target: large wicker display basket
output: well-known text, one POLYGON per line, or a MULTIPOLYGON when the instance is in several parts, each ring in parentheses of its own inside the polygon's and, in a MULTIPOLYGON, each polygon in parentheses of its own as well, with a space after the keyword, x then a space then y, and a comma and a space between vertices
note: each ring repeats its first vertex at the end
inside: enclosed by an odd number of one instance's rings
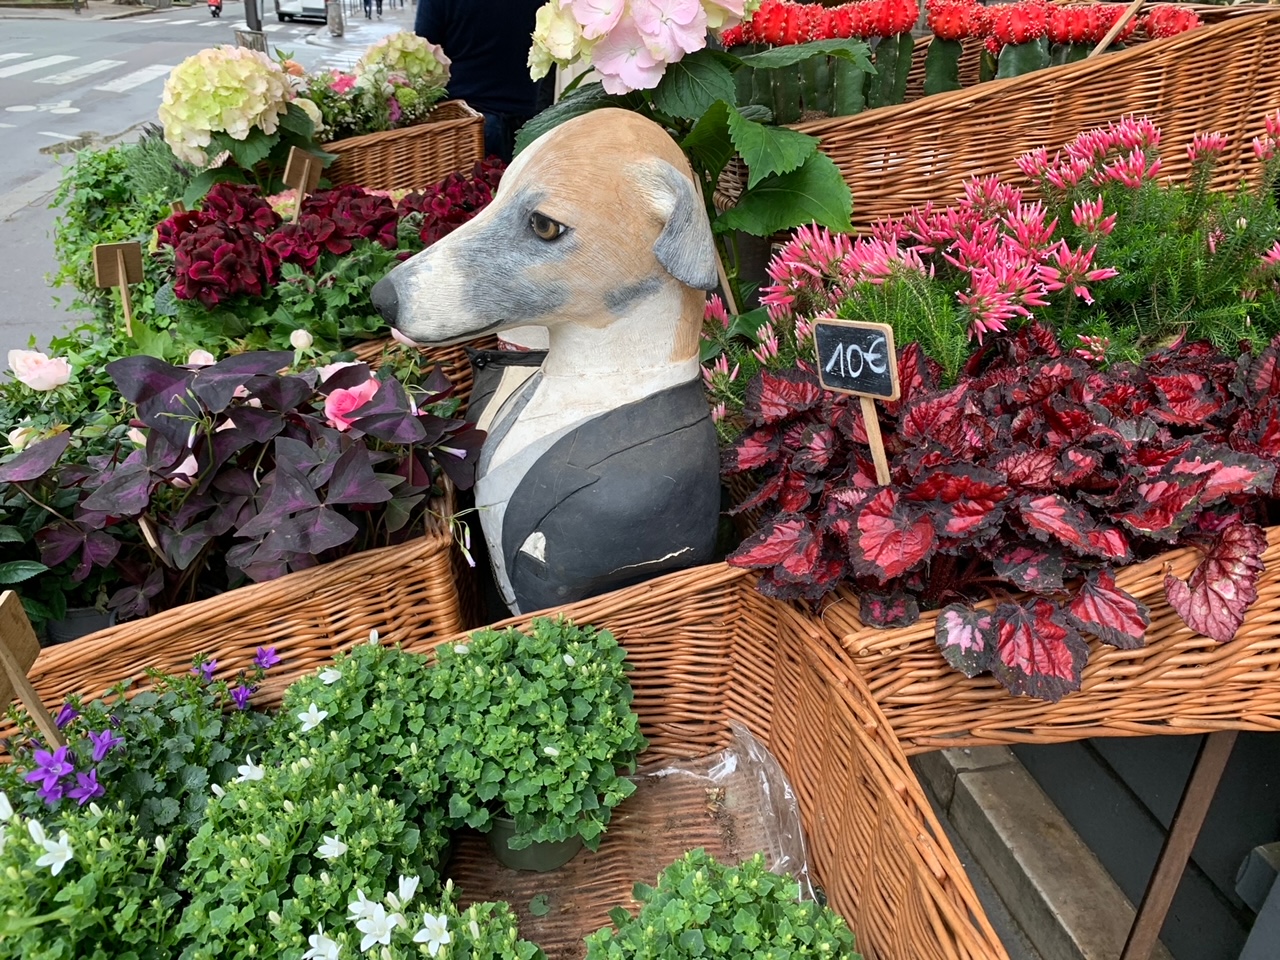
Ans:
MULTIPOLYGON (((853 225, 857 231, 928 201, 947 202, 961 195, 965 179, 996 174, 1024 183, 1015 160, 1030 149, 1061 146, 1081 131, 1133 114, 1146 114, 1163 130, 1162 176, 1181 179, 1190 172, 1185 146, 1196 132, 1218 131, 1232 138, 1227 153, 1214 172, 1214 188, 1232 188, 1254 169, 1249 141, 1262 132, 1265 116, 1280 107, 1280 8, 1258 7, 1208 26, 1085 61, 985 83, 855 115, 800 123, 793 128, 821 139, 821 149, 837 164, 854 195, 853 225)), ((717 190, 717 202, 728 205, 741 191, 741 172, 730 167, 717 190)))
MULTIPOLYGON (((418 347, 421 357, 420 365, 423 370, 439 365, 454 388, 453 396, 461 400, 462 406, 459 416, 463 415, 470 397, 474 379, 474 370, 463 345, 447 347, 418 347)), ((376 370, 382 363, 388 349, 396 349, 395 342, 389 337, 363 342, 352 350, 358 360, 367 363, 376 370)), ((466 346, 481 350, 490 350, 498 348, 497 337, 489 336, 469 342, 466 346)))
POLYGON ((437 182, 454 172, 469 173, 475 163, 484 158, 484 117, 461 100, 444 101, 432 111, 426 122, 405 128, 348 138, 325 145, 323 149, 338 156, 325 171, 325 176, 336 186, 351 184, 378 190, 421 189, 437 182))
POLYGON ((174 674, 187 671, 194 657, 203 653, 218 659, 216 676, 229 678, 251 667, 257 648, 274 646, 283 663, 271 672, 281 685, 317 668, 341 650, 368 639, 371 627, 389 642, 413 643, 436 638, 475 626, 477 608, 471 572, 455 548, 445 519, 454 508, 451 495, 438 502, 426 533, 399 545, 367 551, 270 581, 245 587, 110 628, 41 651, 28 675, 44 704, 58 705, 71 692, 94 697, 123 679, 143 680, 149 666, 174 674))
POLYGON ((935 615, 925 615, 912 627, 890 630, 865 627, 857 617, 857 598, 844 590, 821 612, 821 624, 835 635, 891 724, 904 750, 911 754, 955 746, 1063 742, 1098 736, 1140 736, 1207 733, 1222 729, 1280 731, 1280 527, 1270 527, 1258 597, 1235 639, 1223 645, 1194 633, 1168 604, 1163 588, 1166 572, 1186 579, 1202 555, 1195 549, 1180 549, 1117 571, 1116 584, 1149 605, 1151 620, 1143 649, 1119 650, 1092 640, 1081 689, 1055 704, 1012 696, 989 675, 968 679, 945 663, 935 643, 935 615))
MULTIPOLYGON (((860 679, 841 667, 829 635, 815 629, 792 610, 759 595, 749 574, 720 564, 684 571, 562 609, 575 622, 610 629, 628 651, 636 708, 651 744, 641 762, 700 757, 728 745, 731 721, 740 721, 767 745, 785 769, 798 797, 815 879, 858 936, 858 946, 868 960, 1004 960, 1007 956, 980 908, 975 893, 942 832, 887 723, 860 679)), ((646 879, 608 870, 617 858, 588 857, 581 889, 599 916, 542 917, 536 939, 552 958, 582 956, 582 932, 606 925, 610 906, 630 904, 631 883, 646 879)), ((512 904, 527 922, 527 897, 512 904)), ((410 645, 427 650, 436 640, 425 636, 410 645)), ((529 617, 506 621, 524 627, 529 617)))

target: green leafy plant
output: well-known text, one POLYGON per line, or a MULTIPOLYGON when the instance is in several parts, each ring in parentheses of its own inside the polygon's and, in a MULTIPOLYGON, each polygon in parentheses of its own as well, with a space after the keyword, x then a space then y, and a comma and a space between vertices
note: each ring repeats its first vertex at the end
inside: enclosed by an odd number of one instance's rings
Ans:
POLYGON ((722 865, 700 848, 690 852, 661 872, 655 889, 638 883, 632 897, 642 905, 634 918, 621 906, 610 912, 617 929, 606 927, 587 937, 587 960, 635 960, 693 958, 787 957, 856 960, 854 939, 844 920, 828 907, 797 899, 799 885, 789 876, 778 876, 767 870, 761 853, 737 866, 722 865))
POLYGON ((577 834, 592 851, 597 848, 614 806, 633 793, 636 786, 617 771, 634 768, 636 758, 646 745, 631 707, 632 691, 626 677, 625 651, 611 634, 558 619, 535 618, 528 634, 516 629, 478 631, 464 644, 438 647, 438 664, 430 673, 430 696, 439 703, 443 717, 435 735, 441 750, 443 771, 450 783, 449 818, 485 831, 496 814, 514 819, 516 832, 508 846, 520 850, 537 841, 562 841, 577 834))
POLYGON ((0 942, 6 957, 94 960, 108 956, 129 960, 167 960, 172 955, 177 895, 165 881, 179 855, 163 833, 147 838, 123 803, 102 808, 93 802, 64 816, 55 830, 37 819, 21 815, 8 816, 0 825, 0 871, 6 879, 0 885, 0 942))

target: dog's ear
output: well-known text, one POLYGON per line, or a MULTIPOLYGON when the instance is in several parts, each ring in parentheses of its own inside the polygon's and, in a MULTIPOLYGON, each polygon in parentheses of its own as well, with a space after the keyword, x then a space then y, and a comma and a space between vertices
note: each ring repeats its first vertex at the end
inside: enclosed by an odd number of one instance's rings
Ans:
POLYGON ((652 205, 665 224, 654 246, 654 254, 661 265, 677 280, 695 289, 712 290, 719 284, 714 240, 702 200, 690 179, 666 160, 654 159, 634 166, 632 172, 639 191, 652 205))

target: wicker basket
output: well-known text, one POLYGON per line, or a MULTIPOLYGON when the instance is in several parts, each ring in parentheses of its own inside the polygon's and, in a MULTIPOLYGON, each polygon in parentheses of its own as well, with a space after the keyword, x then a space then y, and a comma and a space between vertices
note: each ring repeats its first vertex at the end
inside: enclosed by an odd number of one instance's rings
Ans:
POLYGON ((1140 736, 1205 733, 1223 729, 1280 731, 1280 527, 1269 528, 1266 567, 1258 585, 1259 596, 1235 639, 1223 645, 1194 633, 1166 601, 1163 582, 1167 571, 1185 579, 1201 558, 1199 551, 1183 548, 1117 571, 1117 585, 1149 605, 1151 620, 1144 649, 1119 650, 1092 640, 1081 689, 1055 704, 1012 696, 989 675, 968 679, 945 663, 935 644, 935 615, 927 614, 913 627, 888 630, 866 627, 858 620, 856 596, 843 588, 821 614, 821 623, 836 635, 909 754, 956 746, 1063 742, 1098 736, 1140 736))
MULTIPOLYGON (((432 516, 427 534, 399 545, 362 552, 318 567, 249 586, 90 634, 77 640, 43 649, 28 674, 45 705, 57 705, 72 692, 94 697, 123 679, 143 680, 148 666, 176 674, 187 671, 194 657, 203 653, 218 659, 216 676, 230 678, 251 667, 257 647, 275 647, 283 663, 271 672, 274 682, 254 704, 274 706, 284 685, 331 659, 336 652, 368 639, 371 627, 389 642, 422 642, 476 625, 476 595, 470 570, 454 547, 446 523, 432 516)), ((453 510, 451 495, 438 503, 435 511, 443 517, 453 510)), ((0 736, 13 732, 6 725, 0 736)))
POLYGON ((409 127, 348 138, 325 145, 323 149, 338 156, 324 173, 334 186, 353 184, 376 190, 421 189, 436 183, 453 172, 469 172, 476 162, 484 159, 484 117, 461 100, 444 101, 432 111, 425 122, 409 127))
MULTIPOLYGON (((834 160, 854 193, 854 229, 863 231, 880 219, 897 216, 926 201, 948 202, 961 195, 965 179, 993 174, 1024 181, 1014 161, 1025 152, 1043 146, 1052 149, 1085 130, 1131 114, 1147 114, 1163 131, 1162 175, 1180 180, 1190 172, 1190 162, 1183 148, 1197 132, 1219 131, 1231 136, 1230 148, 1215 170, 1213 188, 1232 188, 1254 169, 1249 141, 1263 130, 1264 117, 1280 105, 1280 8, 1248 7, 1248 12, 1225 17, 1219 23, 1094 59, 976 85, 846 117, 810 121, 792 127, 820 139, 822 150, 834 160)), ((727 206, 742 192, 742 165, 732 163, 717 188, 717 204, 727 206)))
MULTIPOLYGON (((610 629, 628 650, 637 710, 651 744, 642 761, 698 757, 728 745, 730 720, 738 720, 764 741, 786 770, 797 793, 816 881, 824 888, 833 907, 848 919, 867 960, 1004 960, 1007 956, 983 914, 965 873, 946 840, 891 731, 859 677, 842 668, 830 638, 786 607, 759 595, 749 574, 720 564, 689 570, 563 608, 576 622, 610 629)), ((554 912, 536 923, 538 941, 552 958, 582 956, 582 935, 607 924, 610 905, 628 902, 632 883, 654 877, 637 877, 611 867, 618 857, 588 857, 581 889, 590 892, 592 909, 573 914, 554 912)), ((528 923, 527 898, 512 904, 528 923)), ((421 650, 435 645, 432 637, 412 642, 421 650)), ((505 622, 525 626, 528 617, 505 622)))
MULTIPOLYGON (((418 347, 423 358, 421 364, 424 370, 436 365, 440 365, 454 388, 453 396, 463 401, 458 416, 464 415, 473 385, 473 369, 464 347, 459 345, 447 347, 418 347)), ((358 361, 368 363, 375 371, 382 363, 388 348, 393 348, 395 341, 388 337, 362 343, 352 349, 358 361)), ((490 335, 466 344, 474 349, 489 350, 498 348, 498 339, 490 335)))

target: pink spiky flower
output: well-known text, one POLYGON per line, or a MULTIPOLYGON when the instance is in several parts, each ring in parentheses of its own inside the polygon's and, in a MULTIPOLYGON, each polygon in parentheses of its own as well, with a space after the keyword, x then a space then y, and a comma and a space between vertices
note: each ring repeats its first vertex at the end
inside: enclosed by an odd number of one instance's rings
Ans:
POLYGON ((725 403, 722 402, 715 405, 711 411, 711 416, 713 424, 717 424, 723 420, 727 414, 725 403))
POLYGON ((1114 268, 1092 268, 1092 259, 1096 251, 1096 246, 1086 250, 1073 250, 1064 242, 1060 242, 1054 251, 1054 265, 1045 265, 1041 268, 1044 275, 1058 288, 1069 288, 1075 296, 1079 297, 1089 304, 1094 302, 1091 293, 1085 284, 1109 279, 1119 275, 1119 271, 1114 268))
POLYGON ((1050 166, 1045 172, 1045 179, 1053 186, 1061 190, 1069 190, 1080 184, 1092 168, 1092 163, 1086 158, 1077 156, 1068 158, 1054 166, 1050 166))
POLYGON ((1022 255, 1030 257, 1049 247, 1058 222, 1056 219, 1046 225, 1044 221, 1046 213, 1043 203, 1038 201, 1033 204, 1020 204, 1005 217, 1005 228, 1012 232, 1013 239, 1022 255))
POLYGON ((1265 117, 1264 122, 1265 130, 1268 135, 1274 139, 1280 139, 1280 108, 1265 117))
POLYGON ((973 208, 983 217, 1001 216, 1018 206, 1022 199, 1022 190, 1003 183, 996 173, 988 176, 971 178, 963 183, 964 198, 959 205, 973 208))
POLYGON ((982 344, 985 334, 1004 332, 1007 328, 1007 322, 1018 315, 1012 303, 1012 295, 999 289, 994 277, 984 272, 973 276, 972 290, 968 292, 958 291, 957 298, 969 316, 970 336, 982 344))
POLYGON ((1103 197, 1100 195, 1091 201, 1079 201, 1072 208, 1072 220, 1075 225, 1091 234, 1109 235, 1114 228, 1117 218, 1117 213, 1104 217, 1104 208, 1103 197))
POLYGON ((1187 148, 1188 158, 1192 164, 1209 163, 1216 162, 1224 153, 1228 143, 1228 136, 1219 132, 1195 134, 1191 143, 1187 148))
POLYGON ((1045 174, 1050 165, 1058 163, 1058 154, 1051 161, 1048 156, 1047 151, 1043 146, 1028 152, 1017 158, 1016 163, 1020 171, 1031 180, 1036 181, 1040 180, 1045 174))
POLYGON ((1265 272, 1269 272, 1280 269, 1280 241, 1276 241, 1267 253, 1262 256, 1261 261, 1262 266, 1265 272))
POLYGON ((1098 335, 1091 335, 1077 334, 1078 339, 1081 345, 1074 352, 1077 357, 1090 362, 1105 362, 1107 352, 1110 346, 1111 342, 1109 337, 1098 335))
POLYGON ((717 324, 723 329, 727 329, 731 322, 725 305, 719 294, 712 294, 707 301, 704 310, 704 323, 712 323, 717 324))
POLYGON ((1129 116, 1110 126, 1116 148, 1122 148, 1149 150, 1159 146, 1162 131, 1146 116, 1137 117, 1129 116))
POLYGON ((1269 135, 1262 137, 1255 137, 1252 141, 1252 147, 1256 157, 1261 162, 1269 162, 1275 158, 1277 150, 1277 139, 1269 135))
POLYGON ((753 355, 763 366, 770 366, 770 361, 779 357, 779 344, 777 335, 771 322, 766 322, 758 331, 759 344, 756 349, 752 351, 753 355))
POLYGON ((1118 182, 1135 189, 1140 188, 1146 181, 1154 179, 1161 169, 1161 161, 1158 157, 1148 161, 1147 155, 1140 149, 1134 148, 1125 156, 1110 163, 1095 175, 1094 180, 1099 183, 1118 182))

